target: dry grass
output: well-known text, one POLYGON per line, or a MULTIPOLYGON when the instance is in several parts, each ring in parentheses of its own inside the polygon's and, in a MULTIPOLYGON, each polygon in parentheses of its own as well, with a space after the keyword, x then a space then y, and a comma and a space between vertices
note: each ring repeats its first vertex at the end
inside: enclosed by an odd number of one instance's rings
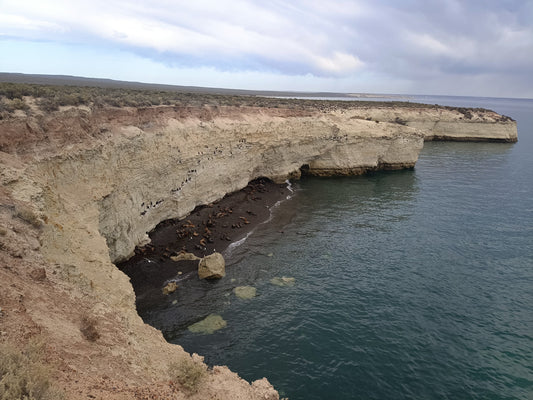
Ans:
POLYGON ((0 400, 13 400, 17 399, 26 400, 55 400, 64 399, 64 394, 52 387, 51 380, 52 370, 50 366, 43 362, 44 352, 44 347, 42 343, 38 343, 32 342, 22 351, 21 351, 10 345, 4 343, 0 344, 0 400))
MULTIPOLYGON (((87 86, 31 84, 8 82, 0 82, 0 120, 11 117, 17 109, 31 114, 30 106, 25 102, 30 98, 34 98, 39 109, 47 113, 58 111, 60 106, 86 106, 94 110, 107 107, 147 107, 163 105, 183 107, 220 106, 281 108, 299 110, 317 110, 325 112, 337 110, 369 107, 422 108, 434 108, 455 110, 463 114, 466 119, 471 119, 474 112, 483 112, 488 110, 481 108, 467 108, 451 107, 402 101, 373 101, 359 100, 355 101, 335 100, 322 100, 282 97, 265 97, 261 95, 244 95, 190 92, 182 90, 162 89, 143 89, 87 86)), ((501 122, 512 121, 511 117, 501 116, 501 122)))
POLYGON ((189 358, 184 358, 180 361, 171 363, 168 370, 171 381, 177 383, 187 391, 191 393, 194 393, 198 391, 201 382, 207 375, 207 369, 206 365, 200 362, 197 362, 189 358))
POLYGON ((297 109, 317 109, 325 111, 332 109, 344 109, 358 107, 378 106, 385 107, 410 107, 414 105, 427 108, 436 107, 431 105, 396 101, 379 102, 369 101, 318 100, 268 97, 252 95, 239 95, 189 92, 172 90, 138 89, 82 86, 29 84, 0 82, 0 115, 6 117, 16 109, 27 110, 26 98, 31 97, 36 99, 36 103, 42 111, 51 112, 59 110, 59 106, 87 106, 93 109, 105 107, 147 107, 160 105, 183 106, 246 106, 297 109))

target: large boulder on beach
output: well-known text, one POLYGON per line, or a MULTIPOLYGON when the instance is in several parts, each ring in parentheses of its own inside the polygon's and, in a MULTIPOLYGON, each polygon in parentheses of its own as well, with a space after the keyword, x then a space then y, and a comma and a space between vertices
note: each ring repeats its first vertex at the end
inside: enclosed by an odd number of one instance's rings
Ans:
POLYGON ((162 293, 165 295, 171 294, 172 293, 176 291, 178 286, 176 282, 170 282, 162 289, 162 293))
POLYGON ((225 276, 225 261, 223 257, 220 253, 215 252, 213 254, 206 256, 199 261, 198 270, 198 274, 200 279, 217 279, 221 278, 225 276))

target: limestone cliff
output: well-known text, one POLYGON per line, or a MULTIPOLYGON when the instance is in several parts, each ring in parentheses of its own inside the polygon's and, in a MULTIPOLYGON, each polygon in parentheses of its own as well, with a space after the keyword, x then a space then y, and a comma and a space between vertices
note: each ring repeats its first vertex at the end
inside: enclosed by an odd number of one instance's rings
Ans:
POLYGON ((420 129, 423 133, 425 140, 477 141, 512 142, 517 142, 517 131, 516 122, 510 118, 489 110, 451 107, 431 107, 415 105, 406 108, 378 106, 374 107, 361 107, 350 111, 357 117, 378 121, 393 122, 420 129))
MULTIPOLYGON (((369 170, 413 167, 423 144, 423 135, 419 130, 397 124, 379 123, 351 117, 349 113, 318 113, 310 115, 284 115, 280 110, 244 109, 204 110, 207 114, 182 117, 183 110, 163 107, 145 110, 117 109, 94 114, 72 110, 61 118, 47 117, 45 121, 29 121, 12 129, 18 137, 44 136, 50 138, 59 137, 66 129, 79 143, 67 142, 68 151, 54 143, 35 142, 31 153, 39 155, 25 168, 24 178, 8 183, 18 198, 35 204, 47 219, 45 235, 51 235, 51 240, 46 242, 45 251, 67 264, 72 252, 82 255, 90 246, 93 259, 108 246, 111 261, 121 260, 131 255, 135 246, 147 240, 147 233, 163 220, 188 215, 197 205, 209 203, 243 187, 251 180, 261 176, 283 181, 291 176, 297 176, 302 165, 308 166, 309 173, 318 175, 359 174, 369 170), (70 249, 67 253, 57 246, 70 249)), ((88 277, 95 283, 98 277, 88 277)))
MULTIPOLYGON (((52 285, 45 297, 61 287, 66 304, 74 304, 80 297, 99 318, 110 314, 107 333, 121 331, 119 340, 105 342, 113 356, 121 356, 145 381, 165 375, 166 365, 156 365, 171 353, 181 357, 183 352, 179 347, 166 344, 161 335, 143 324, 135 311, 133 291, 127 277, 112 264, 131 255, 135 246, 148 240, 147 233, 163 220, 187 216, 197 205, 209 203, 243 187, 254 178, 267 177, 277 181, 299 176, 302 165, 309 173, 319 175, 359 174, 369 170, 410 168, 415 165, 425 138, 485 139, 516 141, 516 124, 491 112, 476 112, 467 120, 461 112, 444 108, 348 108, 332 110, 218 106, 188 107, 160 107, 144 108, 111 108, 96 110, 72 108, 49 114, 29 117, 15 117, 0 121, 0 153, 2 197, 6 209, 26 208, 37 230, 40 244, 31 247, 37 264, 44 267, 52 285)), ((261 393, 275 398, 271 387, 263 381, 251 386, 225 370, 217 369, 210 376, 212 386, 222 387, 221 379, 235 383, 234 388, 227 388, 223 398, 255 398, 261 393)), ((72 326, 59 311, 28 304, 27 312, 34 322, 50 335, 52 342, 65 334, 57 331, 57 325, 72 326)), ((69 332, 72 343, 80 342, 79 333, 69 332)), ((104 375, 113 375, 107 363, 101 366, 104 375)), ((14 227, 7 235, 19 235, 14 227)), ((92 355, 103 354, 103 348, 92 355)))

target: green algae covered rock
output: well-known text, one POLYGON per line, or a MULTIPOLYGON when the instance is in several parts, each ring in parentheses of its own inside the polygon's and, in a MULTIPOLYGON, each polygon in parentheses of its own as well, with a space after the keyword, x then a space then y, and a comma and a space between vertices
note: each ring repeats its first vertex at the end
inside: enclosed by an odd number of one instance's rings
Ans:
POLYGON ((293 286, 295 285, 295 278, 293 277, 275 277, 270 280, 271 284, 282 287, 293 286))
POLYGON ((238 298, 245 299, 250 299, 256 296, 257 294, 256 288, 255 288, 251 286, 240 286, 235 288, 234 287, 233 291, 238 298))
POLYGON ((189 326, 188 329, 189 331, 194 333, 211 334, 218 330, 223 328, 227 326, 227 322, 219 315, 211 314, 204 319, 196 323, 189 326))

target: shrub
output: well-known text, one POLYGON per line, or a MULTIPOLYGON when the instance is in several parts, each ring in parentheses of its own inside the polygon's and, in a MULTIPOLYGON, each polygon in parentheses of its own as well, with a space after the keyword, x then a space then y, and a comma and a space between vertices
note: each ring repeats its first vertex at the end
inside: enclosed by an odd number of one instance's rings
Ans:
POLYGON ((170 364, 168 370, 171 381, 180 384, 187 392, 194 393, 198 391, 200 383, 207 376, 207 369, 206 365, 200 362, 197 362, 190 358, 185 357, 179 362, 174 362, 170 364))
POLYGON ((13 112, 14 110, 12 102, 8 100, 0 99, 0 112, 4 112, 9 113, 13 112))
POLYGON ((43 98, 39 99, 38 103, 37 103, 40 109, 46 112, 58 111, 59 107, 59 103, 55 98, 51 97, 52 98, 43 98))
POLYGON ((80 330, 84 337, 89 341, 93 342, 97 340, 100 336, 100 335, 96 328, 96 321, 92 318, 87 317, 83 317, 81 321, 80 330))
POLYGON ((394 121, 396 123, 402 125, 407 125, 407 121, 404 120, 399 117, 396 117, 394 121))
POLYGON ((470 109, 460 107, 462 108, 456 108, 456 110, 462 114, 463 114, 466 119, 471 119, 473 118, 473 114, 472 114, 470 109))
POLYGON ((18 110, 28 110, 29 108, 29 107, 23 99, 18 98, 11 100, 11 105, 13 109, 18 110))
POLYGON ((57 101, 57 103, 61 106, 66 106, 77 105, 79 104, 78 97, 77 95, 73 94, 62 93, 56 97, 57 101))
POLYGON ((24 84, 4 83, 0 91, 0 95, 4 96, 11 100, 16 99, 22 99, 23 96, 28 95, 30 92, 29 86, 24 84))
POLYGON ((12 400, 16 399, 31 400, 47 400, 64 399, 63 393, 53 389, 50 381, 52 373, 49 365, 43 363, 44 347, 41 343, 31 342, 22 352, 14 347, 7 344, 0 344, 0 400, 12 400))

